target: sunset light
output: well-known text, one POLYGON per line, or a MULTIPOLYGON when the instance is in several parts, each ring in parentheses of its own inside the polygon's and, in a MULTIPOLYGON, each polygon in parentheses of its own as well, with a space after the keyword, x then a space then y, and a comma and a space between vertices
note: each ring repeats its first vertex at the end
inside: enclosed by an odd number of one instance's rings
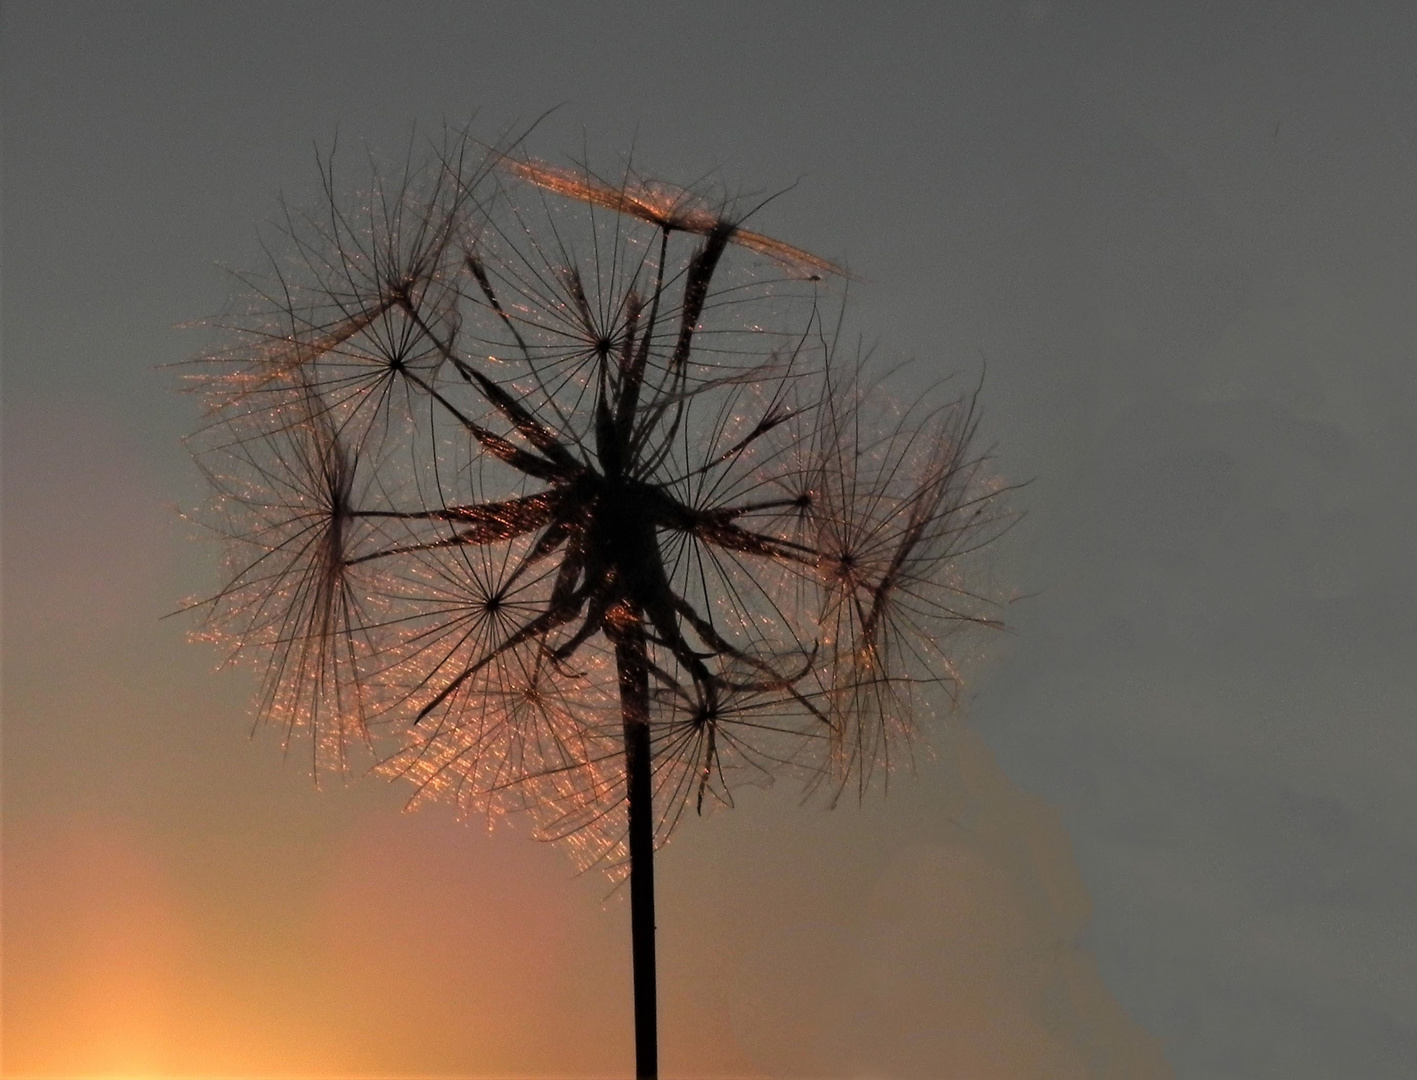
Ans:
POLYGON ((1417 1054, 1417 559, 1417 8, 1403 0, 1110 4, 1055 0, 675 4, 328 0, 3 0, 0 25, 0 1080, 1410 1080, 1417 1054))

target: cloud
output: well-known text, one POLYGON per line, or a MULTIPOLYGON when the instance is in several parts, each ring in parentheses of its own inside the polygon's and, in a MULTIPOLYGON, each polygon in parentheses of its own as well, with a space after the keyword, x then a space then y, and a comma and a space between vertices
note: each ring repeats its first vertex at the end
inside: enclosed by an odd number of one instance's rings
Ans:
POLYGON ((770 928, 747 950, 738 970, 733 1005, 734 1031, 754 1062, 768 1075, 1012 1078, 1158 1078, 1171 1076, 1157 1042, 1135 1025, 1107 991, 1084 944, 1091 907, 1057 811, 1011 784, 977 735, 959 727, 930 767, 950 775, 944 825, 930 841, 901 848, 881 870, 857 919, 839 924, 803 923, 770 928))

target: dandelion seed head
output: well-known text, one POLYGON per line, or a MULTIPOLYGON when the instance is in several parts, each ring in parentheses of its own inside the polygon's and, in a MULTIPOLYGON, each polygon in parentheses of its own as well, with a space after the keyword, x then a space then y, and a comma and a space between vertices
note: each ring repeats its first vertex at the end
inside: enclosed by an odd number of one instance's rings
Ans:
POLYGON ((969 559, 1009 521, 973 445, 973 398, 892 407, 864 359, 846 356, 822 309, 835 264, 747 228, 728 202, 627 172, 618 182, 497 152, 477 163, 447 148, 435 162, 343 209, 327 166, 325 214, 284 213, 280 229, 292 253, 249 282, 253 302, 226 326, 232 343, 202 360, 192 381, 210 410, 194 447, 213 484, 206 516, 228 547, 227 584, 206 602, 202 633, 262 670, 259 717, 309 739, 317 761, 344 767, 348 746, 378 743, 382 772, 412 782, 415 800, 448 800, 465 816, 529 815, 539 836, 569 842, 584 863, 618 869, 625 851, 628 732, 647 727, 656 835, 662 843, 685 812, 732 804, 734 788, 791 774, 838 792, 892 766, 931 687, 958 684, 952 635, 992 621, 993 602, 970 585, 969 559))

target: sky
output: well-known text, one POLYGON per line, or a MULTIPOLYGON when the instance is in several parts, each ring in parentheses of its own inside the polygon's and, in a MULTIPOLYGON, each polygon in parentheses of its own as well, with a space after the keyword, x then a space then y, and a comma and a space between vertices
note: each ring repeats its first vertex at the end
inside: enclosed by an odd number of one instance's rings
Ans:
POLYGON ((513 822, 490 832, 436 807, 402 813, 409 792, 370 777, 313 788, 302 756, 251 725, 251 674, 223 669, 173 609, 216 586, 215 551, 193 539, 177 512, 202 500, 202 482, 181 444, 199 416, 169 367, 212 343, 195 323, 228 305, 232 268, 255 266, 280 193, 301 204, 318 196, 317 149, 399 161, 411 132, 467 123, 492 137, 540 118, 526 148, 549 161, 625 159, 668 181, 715 175, 731 190, 781 192, 754 226, 852 268, 851 315, 878 350, 929 374, 983 374, 984 434, 1025 518, 992 555, 992 574, 1018 601, 972 671, 964 709, 933 724, 930 751, 862 807, 802 805, 790 784, 746 794, 737 809, 688 822, 657 858, 662 1067, 666 1076, 1398 1078, 1417 1053, 1417 736, 1411 703, 1417 690, 1417 363, 1417 9, 1403 2, 782 4, 78 3, 52 1, 3 5, 3 1064, 6 1075, 613 1076, 631 1071, 628 899, 513 822))

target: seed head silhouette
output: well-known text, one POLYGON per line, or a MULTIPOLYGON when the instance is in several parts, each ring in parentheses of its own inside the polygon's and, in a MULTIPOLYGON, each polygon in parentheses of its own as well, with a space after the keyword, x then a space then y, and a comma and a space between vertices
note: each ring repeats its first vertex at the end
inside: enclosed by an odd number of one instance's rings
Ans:
POLYGON ((585 862, 628 874, 631 887, 638 1075, 656 1076, 653 854, 688 810, 731 803, 736 786, 789 772, 832 799, 887 771, 937 689, 958 690, 953 650, 961 630, 994 624, 997 607, 970 579, 974 555, 1011 521, 976 446, 976 395, 936 393, 901 409, 884 397, 870 363, 840 341, 839 266, 745 227, 756 209, 714 193, 649 181, 628 168, 614 181, 457 138, 352 206, 340 197, 331 161, 322 161, 323 203, 315 213, 285 208, 267 273, 244 278, 250 308, 225 321, 227 347, 199 359, 192 380, 207 402, 206 422, 191 441, 214 495, 203 518, 226 540, 226 585, 202 602, 202 633, 260 669, 259 719, 309 737, 315 770, 347 770, 350 746, 368 744, 384 773, 412 780, 419 799, 449 799, 467 814, 527 813, 541 836, 570 841, 585 862))

